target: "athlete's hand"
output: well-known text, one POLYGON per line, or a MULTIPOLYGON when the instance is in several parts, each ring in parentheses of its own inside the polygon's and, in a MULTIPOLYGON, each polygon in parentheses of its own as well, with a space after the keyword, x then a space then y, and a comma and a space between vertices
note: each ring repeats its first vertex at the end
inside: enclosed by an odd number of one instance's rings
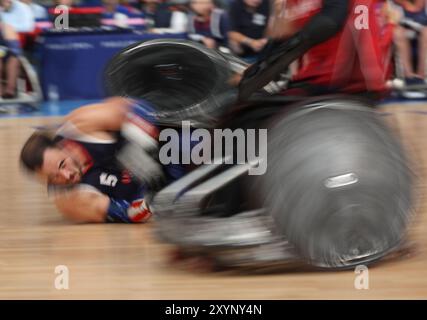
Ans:
POLYGON ((153 151, 157 149, 146 150, 135 142, 128 142, 120 151, 117 155, 118 161, 128 170, 144 185, 145 185, 150 192, 155 192, 160 190, 166 183, 166 178, 164 174, 162 165, 158 162, 158 151, 153 151))
POLYGON ((386 20, 386 22, 396 25, 401 21, 402 17, 402 12, 391 5, 390 4, 389 2, 386 2, 383 6, 382 12, 386 20))
POLYGON ((268 22, 267 32, 267 36, 270 38, 279 40, 280 39, 285 39, 291 36, 297 32, 297 29, 293 22, 288 18, 286 16, 287 7, 286 4, 286 0, 274 0, 272 7, 272 12, 268 22))
POLYGON ((129 217, 132 222, 137 223, 144 223, 148 221, 152 215, 152 214, 145 202, 144 199, 138 199, 134 201, 133 201, 129 207, 127 211, 129 217))
POLYGON ((217 44, 215 40, 211 38, 207 37, 204 37, 202 40, 203 44, 208 48, 211 49, 215 49, 217 46, 217 44))
POLYGON ((239 84, 239 100, 246 100, 256 91, 261 89, 281 75, 287 69, 290 64, 300 56, 301 52, 301 48, 304 48, 300 34, 297 34, 285 41, 279 41, 272 39, 266 44, 259 57, 258 61, 253 64, 245 70, 242 79, 239 84))
POLYGON ((228 81, 229 85, 233 87, 237 87, 239 84, 241 80, 243 75, 238 73, 233 74, 231 77, 230 77, 228 81))
POLYGON ((150 191, 157 191, 163 187, 166 179, 163 170, 158 158, 159 153, 157 137, 159 133, 157 128, 143 117, 142 112, 145 111, 141 108, 135 107, 133 112, 128 115, 127 120, 122 127, 121 134, 128 142, 118 153, 117 158, 122 165, 136 176, 141 182, 145 184, 150 191))
POLYGON ((252 40, 250 44, 250 45, 252 49, 256 52, 259 52, 264 48, 268 41, 268 39, 262 38, 264 39, 252 40))

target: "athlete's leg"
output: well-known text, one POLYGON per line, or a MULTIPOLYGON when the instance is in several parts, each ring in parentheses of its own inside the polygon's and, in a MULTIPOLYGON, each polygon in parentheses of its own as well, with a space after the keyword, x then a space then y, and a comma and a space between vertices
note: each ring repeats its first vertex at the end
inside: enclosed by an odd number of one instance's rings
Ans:
POLYGON ((7 97, 14 97, 16 94, 16 90, 17 80, 19 72, 20 66, 18 58, 12 55, 8 57, 6 64, 6 84, 5 88, 4 93, 7 97))
POLYGON ((425 26, 424 26, 421 31, 418 38, 418 61, 417 76, 424 79, 425 78, 427 53, 427 27, 425 26))
POLYGON ((406 35, 406 29, 400 26, 396 26, 395 31, 394 38, 394 42, 397 48, 398 53, 402 64, 404 76, 406 78, 411 78, 415 76, 412 62, 411 55, 410 43, 406 35))

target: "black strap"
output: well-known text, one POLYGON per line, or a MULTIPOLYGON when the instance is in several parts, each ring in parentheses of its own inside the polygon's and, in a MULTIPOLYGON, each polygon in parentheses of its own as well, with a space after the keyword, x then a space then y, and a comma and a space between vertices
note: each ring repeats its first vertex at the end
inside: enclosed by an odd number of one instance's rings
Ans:
POLYGON ((270 40, 261 54, 259 60, 246 70, 240 83, 239 88, 239 100, 247 100, 254 92, 261 89, 271 81, 275 79, 294 61, 306 53, 309 49, 318 44, 327 40, 337 33, 344 25, 348 16, 349 0, 324 0, 322 10, 316 15, 297 33, 284 42, 279 40, 270 40))

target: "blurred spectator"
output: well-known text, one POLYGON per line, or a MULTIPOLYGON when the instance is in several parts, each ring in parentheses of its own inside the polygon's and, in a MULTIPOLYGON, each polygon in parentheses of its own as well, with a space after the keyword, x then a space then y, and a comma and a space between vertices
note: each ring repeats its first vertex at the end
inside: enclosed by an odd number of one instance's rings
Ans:
POLYGON ((233 0, 215 0, 214 2, 217 8, 223 9, 228 12, 232 3, 235 1, 233 0))
POLYGON ((74 5, 74 1, 72 0, 55 0, 54 2, 54 6, 63 5, 68 7, 72 7, 74 5))
POLYGON ((261 51, 267 42, 265 35, 268 22, 268 18, 270 14, 269 0, 236 0, 232 3, 229 14, 230 20, 229 44, 231 49, 238 55, 251 62, 256 58, 257 53, 261 51))
MULTIPOLYGON (((159 12, 164 13, 164 10, 158 10, 161 4, 160 5, 160 0, 141 0, 141 10, 143 14, 144 18, 146 22, 146 26, 148 29, 155 28, 157 16, 159 12)), ((161 20, 168 20, 169 22, 169 17, 165 17, 167 18, 161 20)))
POLYGON ((123 0, 122 3, 124 5, 139 9, 140 1, 138 0, 123 0))
POLYGON ((31 9, 33 13, 34 18, 37 20, 44 20, 48 19, 48 13, 46 9, 42 6, 38 4, 33 2, 33 0, 19 0, 22 2, 28 5, 31 9))
POLYGON ((0 25, 0 75, 2 75, 0 85, 0 97, 7 99, 13 98, 17 96, 16 88, 17 84, 17 80, 20 68, 20 64, 18 58, 22 54, 19 42, 18 35, 12 26, 9 25, 2 22, 0 25), (3 80, 3 75, 5 75, 5 83, 3 80))
POLYGON ((376 11, 377 24, 379 28, 378 32, 380 33, 380 44, 381 51, 384 55, 382 58, 384 66, 385 74, 385 79, 388 80, 392 79, 393 69, 392 63, 394 33, 398 24, 399 24, 402 17, 401 11, 394 5, 389 1, 382 1, 377 4, 376 11))
POLYGON ((213 0, 191 0, 190 4, 191 12, 189 15, 189 22, 188 30, 190 39, 203 43, 207 48, 216 48, 220 46, 228 46, 227 36, 229 29, 228 14, 223 10, 215 7, 213 0))
POLYGON ((102 0, 82 0, 78 2, 80 3, 74 3, 77 4, 78 6, 87 7, 98 7, 102 6, 102 0))
POLYGON ((28 5, 17 0, 1 0, 0 2, 2 10, 0 17, 3 22, 13 27, 16 32, 33 32, 35 27, 35 19, 33 13, 31 9, 28 5))
POLYGON ((54 0, 52 4, 52 7, 61 6, 59 5, 65 6, 70 8, 75 6, 75 1, 73 0, 54 0))
POLYGON ((128 26, 128 19, 132 17, 136 16, 140 14, 136 9, 124 6, 119 4, 119 0, 103 0, 103 5, 104 11, 102 15, 102 19, 113 19, 115 25, 124 27, 128 26))
POLYGON ((405 80, 407 84, 421 84, 425 83, 426 74, 427 44, 427 27, 426 0, 395 0, 395 3, 399 4, 403 9, 403 13, 404 17, 401 23, 411 29, 416 31, 418 43, 417 58, 418 63, 415 69, 412 52, 411 41, 407 34, 408 29, 401 25, 398 25, 395 30, 395 43, 402 65, 405 80))
POLYGON ((145 19, 146 27, 152 31, 156 32, 156 29, 164 29, 171 33, 182 33, 186 31, 188 22, 186 13, 187 9, 184 5, 180 4, 176 4, 162 3, 161 0, 141 0, 141 10, 145 19))
POLYGON ((136 9, 132 9, 122 5, 120 5, 119 0, 103 0, 103 6, 104 10, 103 17, 106 18, 113 18, 115 14, 119 13, 124 15, 128 17, 130 17, 136 14, 136 9))

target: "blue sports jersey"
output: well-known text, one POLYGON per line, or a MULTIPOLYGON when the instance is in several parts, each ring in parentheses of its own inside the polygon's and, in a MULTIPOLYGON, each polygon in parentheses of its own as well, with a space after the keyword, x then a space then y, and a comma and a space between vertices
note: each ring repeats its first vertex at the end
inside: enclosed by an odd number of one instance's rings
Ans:
POLYGON ((143 185, 128 171, 121 166, 116 160, 116 154, 124 144, 124 140, 120 138, 115 142, 109 143, 96 143, 69 139, 58 136, 59 143, 65 146, 72 144, 74 148, 78 148, 85 154, 88 165, 81 179, 79 186, 90 186, 111 198, 120 199, 128 201, 132 201, 136 199, 143 198, 143 185))
MULTIPOLYGON (((80 132, 70 123, 67 123, 58 130, 56 139, 57 143, 61 144, 65 147, 70 144, 72 148, 78 148, 85 156, 87 165, 84 172, 81 180, 79 186, 88 186, 92 187, 111 198, 129 201, 129 202, 144 197, 144 185, 135 178, 129 171, 122 167, 116 158, 117 154, 125 144, 126 140, 122 138, 119 132, 115 133, 115 140, 107 141, 100 140, 80 132)), ((141 100, 136 101, 131 111, 140 117, 153 124, 155 123, 155 118, 153 115, 153 111, 149 104, 141 100)), ((164 165, 164 172, 167 178, 170 182, 180 178, 186 173, 180 165, 164 165)), ((59 190, 62 187, 54 186, 49 186, 59 190)))

